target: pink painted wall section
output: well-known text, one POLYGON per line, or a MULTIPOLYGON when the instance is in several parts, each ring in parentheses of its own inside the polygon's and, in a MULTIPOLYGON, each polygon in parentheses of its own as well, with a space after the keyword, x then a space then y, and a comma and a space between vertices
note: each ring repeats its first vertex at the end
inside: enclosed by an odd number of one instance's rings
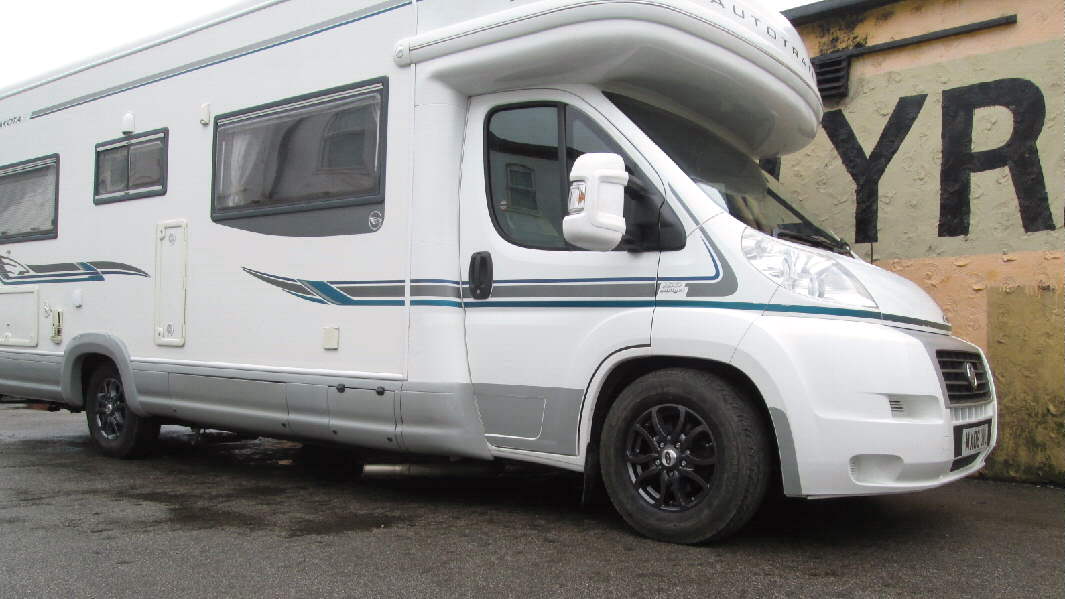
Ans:
POLYGON ((857 57, 851 62, 849 95, 827 103, 822 131, 810 147, 782 159, 780 178, 804 209, 854 244, 859 254, 920 284, 944 307, 958 335, 979 345, 988 353, 1000 396, 1000 441, 985 474, 1006 479, 1065 483, 1065 322, 1062 291, 1065 286, 1065 119, 1065 7, 1060 0, 902 0, 873 10, 804 25, 800 30, 813 56, 882 43, 1014 14, 1018 23, 857 57))

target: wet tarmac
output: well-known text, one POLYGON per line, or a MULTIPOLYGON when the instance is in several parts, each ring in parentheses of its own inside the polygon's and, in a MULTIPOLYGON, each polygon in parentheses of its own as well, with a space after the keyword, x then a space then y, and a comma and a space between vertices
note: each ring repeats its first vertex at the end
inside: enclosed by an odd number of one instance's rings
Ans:
POLYGON ((147 460, 117 461, 97 455, 89 444, 83 415, 44 412, 0 403, 0 598, 195 596, 228 597, 703 597, 1062 596, 1065 592, 1065 490, 971 479, 921 494, 840 500, 771 502, 738 536, 718 546, 686 547, 653 542, 635 535, 609 507, 581 508, 579 477, 559 471, 473 468, 463 463, 429 474, 397 474, 394 468, 370 468, 362 478, 326 472, 304 460, 297 443, 216 435, 196 443, 188 428, 165 427, 160 450, 147 460))

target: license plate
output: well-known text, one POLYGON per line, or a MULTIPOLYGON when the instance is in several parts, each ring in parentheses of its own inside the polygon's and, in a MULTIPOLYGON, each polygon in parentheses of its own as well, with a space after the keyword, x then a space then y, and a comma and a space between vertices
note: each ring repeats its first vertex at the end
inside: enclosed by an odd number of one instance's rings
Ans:
POLYGON ((991 422, 988 420, 982 422, 969 425, 963 425, 955 428, 955 458, 966 457, 980 452, 986 449, 989 445, 991 437, 991 422))

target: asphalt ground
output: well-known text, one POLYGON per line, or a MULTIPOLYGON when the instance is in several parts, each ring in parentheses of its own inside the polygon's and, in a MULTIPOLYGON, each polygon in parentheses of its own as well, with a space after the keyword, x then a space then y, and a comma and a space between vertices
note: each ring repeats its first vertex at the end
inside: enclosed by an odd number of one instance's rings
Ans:
POLYGON ((90 447, 83 415, 44 412, 0 403, 0 597, 494 597, 846 597, 1065 596, 1065 490, 971 479, 920 494, 836 500, 771 502, 739 535, 722 544, 694 547, 666 545, 636 536, 609 507, 581 508, 579 477, 558 471, 507 469, 500 473, 470 471, 458 463, 432 475, 400 475, 380 467, 358 479, 326 475, 302 462, 298 444, 217 436, 197 442, 188 429, 165 427, 160 450, 147 460, 121 461, 101 457, 90 447))

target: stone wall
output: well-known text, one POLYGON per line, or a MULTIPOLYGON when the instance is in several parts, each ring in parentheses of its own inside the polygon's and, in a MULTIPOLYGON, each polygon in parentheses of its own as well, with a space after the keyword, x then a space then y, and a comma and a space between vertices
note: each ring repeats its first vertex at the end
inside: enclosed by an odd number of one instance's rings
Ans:
POLYGON ((1014 14, 1017 23, 856 57, 851 62, 849 95, 827 104, 823 128, 813 145, 782 160, 780 176, 806 210, 855 245, 858 254, 919 283, 943 306, 958 334, 987 350, 1000 396, 1000 439, 985 472, 989 476, 1019 480, 1065 483, 1065 322, 1062 291, 1065 268, 1065 152, 1063 129, 1065 55, 1063 6, 1060 0, 902 0, 869 11, 834 16, 799 27, 812 56, 883 43, 1014 14))

